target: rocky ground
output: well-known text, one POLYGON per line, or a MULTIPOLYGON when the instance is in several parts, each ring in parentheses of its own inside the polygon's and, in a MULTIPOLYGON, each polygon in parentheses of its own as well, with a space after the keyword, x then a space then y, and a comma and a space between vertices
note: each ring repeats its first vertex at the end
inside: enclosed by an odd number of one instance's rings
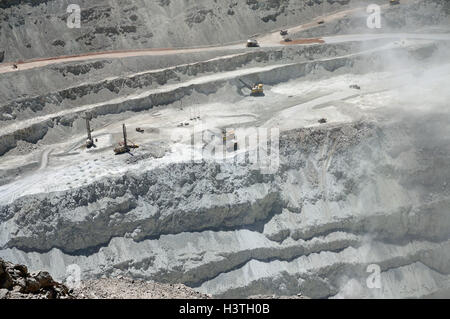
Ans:
POLYGON ((28 269, 25 265, 13 264, 0 259, 0 299, 69 299, 74 297, 66 286, 55 281, 53 279, 48 272, 42 271, 35 273, 29 273, 28 269))
POLYGON ((102 279, 83 281, 79 288, 74 288, 73 292, 73 296, 78 299, 208 299, 212 296, 197 292, 194 290, 182 284, 162 284, 155 282, 151 282, 140 280, 136 280, 129 278, 111 278, 109 279, 102 279))
MULTIPOLYGON (((154 282, 121 277, 90 280, 83 281, 77 286, 70 288, 53 280, 49 273, 41 271, 36 273, 29 273, 26 265, 13 264, 0 259, 0 299, 212 299, 211 295, 203 294, 188 287, 182 284, 163 284, 154 282)), ((290 296, 262 295, 250 296, 249 299, 303 299, 307 298, 300 294, 297 296, 290 296)))
POLYGON ((211 298, 211 296, 199 293, 184 285, 180 284, 162 284, 124 278, 89 280, 82 282, 79 287, 69 288, 63 284, 54 281, 48 272, 41 271, 36 273, 29 273, 28 268, 24 265, 14 264, 0 259, 0 299, 204 299, 211 298))

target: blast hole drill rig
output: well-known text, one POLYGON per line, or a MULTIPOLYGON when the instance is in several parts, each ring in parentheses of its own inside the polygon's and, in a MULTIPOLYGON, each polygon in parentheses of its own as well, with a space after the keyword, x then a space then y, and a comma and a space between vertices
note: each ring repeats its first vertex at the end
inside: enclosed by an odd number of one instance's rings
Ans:
POLYGON ((123 125, 123 141, 119 143, 119 147, 118 145, 114 150, 114 153, 117 155, 127 153, 129 153, 131 149, 135 149, 140 147, 138 145, 131 142, 131 145, 127 140, 127 136, 126 127, 124 123, 123 125))

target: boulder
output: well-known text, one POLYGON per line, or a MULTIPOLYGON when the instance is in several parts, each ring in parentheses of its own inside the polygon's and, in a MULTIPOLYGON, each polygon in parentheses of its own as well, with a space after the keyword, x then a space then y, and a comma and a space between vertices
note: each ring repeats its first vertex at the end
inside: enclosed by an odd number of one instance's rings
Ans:
POLYGON ((13 289, 14 291, 18 291, 22 293, 24 293, 26 290, 26 280, 23 278, 19 278, 13 281, 14 286, 13 289))
POLYGON ((38 281, 38 282, 41 288, 47 288, 51 287, 55 284, 52 278, 48 272, 42 271, 33 277, 38 281))
POLYGON ((13 299, 41 299, 45 298, 49 299, 62 298, 66 299, 73 298, 68 288, 64 285, 54 281, 50 274, 48 272, 42 271, 36 273, 30 274, 27 267, 24 265, 15 265, 0 259, 0 299, 4 298, 13 299))
POLYGON ((40 289, 41 287, 37 279, 33 278, 27 278, 26 280, 25 291, 23 292, 28 293, 37 293, 40 289))
POLYGON ((28 275, 28 268, 24 265, 16 265, 15 264, 14 269, 19 271, 22 277, 27 277, 28 275))
MULTIPOLYGON (((11 289, 13 285, 13 280, 9 273, 3 268, 0 274, 0 289, 11 289)), ((1 265, 0 268, 2 268, 1 265)))

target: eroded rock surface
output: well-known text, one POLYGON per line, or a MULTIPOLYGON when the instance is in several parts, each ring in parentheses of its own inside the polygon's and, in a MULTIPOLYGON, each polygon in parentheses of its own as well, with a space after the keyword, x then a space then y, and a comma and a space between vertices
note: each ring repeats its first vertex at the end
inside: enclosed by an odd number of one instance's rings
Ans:
POLYGON ((42 271, 29 274, 28 269, 25 265, 13 264, 0 259, 0 299, 64 299, 73 298, 69 290, 66 286, 55 281, 53 279, 48 272, 42 271))

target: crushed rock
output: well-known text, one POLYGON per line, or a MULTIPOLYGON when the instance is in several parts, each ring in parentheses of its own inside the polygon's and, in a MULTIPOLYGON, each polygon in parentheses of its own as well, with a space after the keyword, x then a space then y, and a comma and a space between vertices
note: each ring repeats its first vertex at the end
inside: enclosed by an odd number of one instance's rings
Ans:
POLYGON ((202 294, 182 284, 163 284, 150 281, 138 280, 127 278, 120 277, 116 278, 107 278, 83 281, 79 288, 75 288, 73 293, 76 299, 208 299, 212 298, 211 295, 202 294))

